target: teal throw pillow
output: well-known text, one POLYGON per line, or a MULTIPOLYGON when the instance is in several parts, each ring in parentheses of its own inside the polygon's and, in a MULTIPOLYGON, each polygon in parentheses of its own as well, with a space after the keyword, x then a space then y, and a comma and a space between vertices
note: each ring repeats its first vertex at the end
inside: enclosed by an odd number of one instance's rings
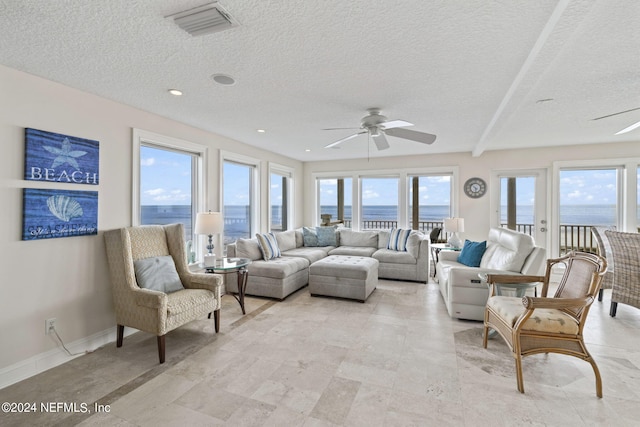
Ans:
POLYGON ((486 249, 486 241, 480 242, 473 242, 466 239, 463 248, 460 254, 457 259, 458 262, 467 266, 472 267, 479 267, 483 255, 486 249))
POLYGON ((337 246, 337 235, 335 227, 316 227, 316 232, 318 239, 318 246, 337 246))
POLYGON ((317 247, 318 245, 318 237, 315 228, 305 227, 303 227, 303 243, 305 247, 317 247))
POLYGON ((282 255, 278 245, 277 240, 274 233, 267 233, 265 234, 256 234, 257 240, 264 259, 266 261, 278 258, 282 255))

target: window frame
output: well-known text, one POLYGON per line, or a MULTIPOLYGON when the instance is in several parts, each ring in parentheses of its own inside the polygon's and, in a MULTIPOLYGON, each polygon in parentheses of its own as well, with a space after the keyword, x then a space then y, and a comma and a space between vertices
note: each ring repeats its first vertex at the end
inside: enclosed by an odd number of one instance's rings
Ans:
MULTIPOLYGON (((203 145, 180 139, 163 135, 148 131, 134 128, 133 133, 132 156, 133 160, 132 169, 132 213, 131 224, 138 227, 141 223, 140 189, 141 179, 140 151, 143 146, 182 153, 194 156, 195 160, 192 170, 192 225, 194 225, 196 213, 204 211, 207 180, 206 166, 208 163, 208 148, 203 145)), ((200 245, 195 245, 200 253, 200 245)), ((198 236, 192 235, 192 239, 198 236)), ((202 255, 197 252, 197 256, 202 255)))
POLYGON ((283 203, 286 207, 286 224, 283 224, 286 229, 282 231, 290 230, 293 228, 294 208, 295 199, 293 195, 294 193, 294 169, 286 166, 271 162, 268 162, 268 172, 269 182, 268 186, 269 190, 267 194, 267 204, 268 208, 267 217, 268 230, 271 231, 272 219, 272 213, 271 209, 272 205, 271 196, 272 175, 277 175, 283 177, 287 182, 285 195, 283 194, 286 198, 286 205, 283 199, 283 203))
MULTIPOLYGON (((225 162, 229 162, 253 168, 253 172, 250 178, 250 186, 251 184, 249 199, 250 200, 251 218, 249 226, 249 237, 250 237, 261 231, 260 222, 262 215, 260 200, 261 189, 259 184, 261 175, 261 161, 255 158, 221 150, 219 162, 219 181, 220 185, 219 190, 219 201, 220 211, 224 217, 225 213, 224 196, 224 191, 225 187, 224 182, 224 166, 225 162)), ((224 242, 226 238, 223 231, 221 234, 221 241, 224 242)))

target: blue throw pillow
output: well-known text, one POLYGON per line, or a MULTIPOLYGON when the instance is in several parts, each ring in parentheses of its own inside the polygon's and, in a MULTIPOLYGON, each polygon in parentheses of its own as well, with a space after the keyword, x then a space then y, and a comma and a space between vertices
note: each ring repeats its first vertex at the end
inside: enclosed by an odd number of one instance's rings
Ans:
POLYGON ((318 246, 322 247, 325 246, 337 246, 337 235, 335 227, 316 227, 316 232, 318 240, 318 246))
POLYGON ((305 247, 317 247, 318 245, 318 237, 315 228, 305 227, 303 227, 303 243, 305 247))
POLYGON ((272 233, 267 233, 263 234, 256 234, 256 238, 257 238, 260 249, 263 255, 263 259, 266 261, 281 257, 281 253, 275 235, 272 233))
POLYGON ((387 245, 387 249, 398 251, 407 251, 406 247, 409 236, 412 230, 410 229, 397 229, 395 228, 391 230, 389 237, 389 241, 387 245))
POLYGON ((473 242, 466 239, 463 248, 460 254, 457 259, 458 262, 467 266, 472 267, 479 267, 483 255, 486 249, 486 241, 480 242, 473 242))

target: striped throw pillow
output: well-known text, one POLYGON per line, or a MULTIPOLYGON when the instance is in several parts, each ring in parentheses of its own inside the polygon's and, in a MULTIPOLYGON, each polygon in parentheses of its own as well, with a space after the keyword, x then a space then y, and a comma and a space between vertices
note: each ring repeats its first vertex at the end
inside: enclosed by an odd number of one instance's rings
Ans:
POLYGON ((256 234, 259 246, 263 256, 263 259, 266 261, 281 257, 281 252, 278 245, 275 235, 272 233, 267 233, 263 234, 256 234))
POLYGON ((391 230, 388 243, 387 248, 388 249, 396 251, 407 251, 407 242, 412 229, 395 229, 395 228, 391 230))

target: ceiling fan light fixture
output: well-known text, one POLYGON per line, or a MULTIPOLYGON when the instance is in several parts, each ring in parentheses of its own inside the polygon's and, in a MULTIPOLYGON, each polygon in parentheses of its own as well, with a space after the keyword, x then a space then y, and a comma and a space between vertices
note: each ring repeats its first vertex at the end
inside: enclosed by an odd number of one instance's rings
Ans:
POLYGON ((636 129, 636 128, 640 127, 640 121, 637 122, 621 130, 614 134, 617 135, 624 134, 636 129))

